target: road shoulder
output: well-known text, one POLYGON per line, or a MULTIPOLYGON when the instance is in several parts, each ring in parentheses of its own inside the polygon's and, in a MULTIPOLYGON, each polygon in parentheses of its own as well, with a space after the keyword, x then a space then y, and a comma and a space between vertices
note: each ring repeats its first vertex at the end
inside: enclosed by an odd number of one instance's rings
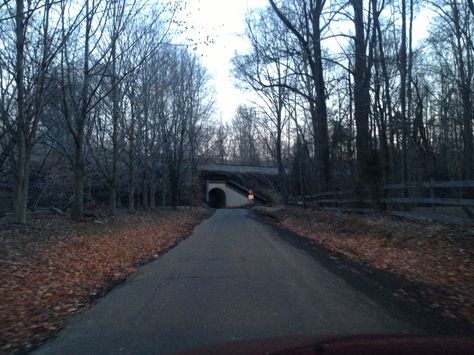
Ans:
MULTIPOLYGON (((278 230, 278 234, 281 238, 313 255, 324 265, 333 272, 344 279, 352 286, 374 299, 395 314, 400 315, 406 320, 424 329, 430 334, 444 335, 453 334, 474 334, 474 328, 472 320, 464 315, 467 309, 472 309, 472 305, 469 300, 452 298, 454 290, 437 287, 389 270, 375 267, 373 263, 356 256, 343 252, 329 243, 327 238, 347 238, 348 233, 352 239, 357 231, 344 232, 340 230, 340 224, 330 225, 326 220, 332 216, 325 215, 319 220, 317 211, 312 218, 307 218, 314 213, 307 209, 302 215, 297 209, 254 209, 255 218, 268 224, 278 230)), ((364 238, 370 238, 371 231, 364 230, 364 238)), ((365 249, 361 245, 360 254, 365 249)), ((341 219, 340 213, 337 219, 341 219)), ((354 218, 353 215, 346 218, 354 218)))

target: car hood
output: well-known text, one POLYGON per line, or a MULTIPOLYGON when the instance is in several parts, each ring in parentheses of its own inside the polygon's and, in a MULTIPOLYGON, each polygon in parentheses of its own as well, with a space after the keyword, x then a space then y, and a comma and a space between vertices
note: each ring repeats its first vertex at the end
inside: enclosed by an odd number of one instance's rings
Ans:
POLYGON ((319 354, 432 354, 440 353, 459 354, 474 354, 474 337, 470 336, 419 336, 397 335, 358 335, 356 336, 333 337, 309 336, 272 338, 233 342, 214 345, 193 350, 189 352, 180 353, 181 355, 190 354, 198 355, 205 354, 224 354, 228 355, 245 354, 251 355, 264 354, 296 354, 300 355, 319 354))

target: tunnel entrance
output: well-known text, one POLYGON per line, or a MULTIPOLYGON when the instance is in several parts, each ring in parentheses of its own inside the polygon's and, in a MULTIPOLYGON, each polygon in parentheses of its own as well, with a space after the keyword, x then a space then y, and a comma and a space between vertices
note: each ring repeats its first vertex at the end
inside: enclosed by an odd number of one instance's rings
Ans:
POLYGON ((225 193, 222 189, 218 188, 214 188, 209 191, 209 203, 210 207, 215 208, 225 208, 226 206, 226 197, 225 193))

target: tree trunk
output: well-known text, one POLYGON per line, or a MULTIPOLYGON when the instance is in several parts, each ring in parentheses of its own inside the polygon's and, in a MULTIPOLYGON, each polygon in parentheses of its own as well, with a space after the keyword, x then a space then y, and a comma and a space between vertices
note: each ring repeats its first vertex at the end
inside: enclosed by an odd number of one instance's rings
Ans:
MULTIPOLYGON (((319 180, 319 190, 325 190, 331 187, 331 171, 329 149, 326 97, 326 90, 323 72, 322 57, 321 38, 320 17, 322 13, 325 2, 320 0, 314 2, 310 1, 309 3, 311 15, 310 18, 312 28, 310 30, 308 25, 303 34, 298 30, 276 5, 274 1, 270 0, 270 5, 280 19, 289 30, 294 34, 298 41, 303 52, 303 56, 309 65, 311 72, 311 76, 316 94, 312 99, 310 105, 314 105, 315 110, 311 109, 311 116, 315 137, 315 151, 316 157, 320 171, 319 180)), ((308 95, 315 95, 311 93, 308 95)))
POLYGON ((152 180, 151 178, 149 186, 150 185, 149 191, 150 197, 149 196, 150 207, 152 210, 156 208, 156 186, 153 178, 152 180))
POLYGON ((135 210, 135 188, 133 180, 133 177, 130 176, 131 174, 129 175, 128 189, 128 208, 129 212, 134 212, 135 210))
POLYGON ((74 220, 78 221, 82 220, 83 214, 83 196, 84 176, 84 172, 83 153, 82 144, 80 144, 75 146, 74 169, 74 199, 72 212, 72 216, 74 220))
MULTIPOLYGON (((282 158, 282 139, 283 123, 282 112, 283 108, 282 89, 281 87, 278 88, 279 92, 278 99, 277 115, 276 120, 277 118, 277 135, 275 144, 276 156, 278 171, 278 175, 279 189, 283 199, 283 203, 286 204, 288 203, 288 185, 285 168, 284 169, 282 158)), ((279 80, 281 78, 279 75, 279 80)))
POLYGON ((128 177, 128 200, 129 198, 128 206, 129 212, 135 212, 135 189, 136 191, 135 182, 135 154, 135 113, 133 104, 134 100, 133 90, 131 90, 130 99, 131 103, 132 101, 131 108, 130 117, 129 138, 128 161, 129 164, 128 177))
POLYGON ((281 143, 281 132, 280 130, 277 134, 279 138, 277 139, 276 150, 278 173, 279 189, 283 199, 283 203, 286 204, 288 203, 288 185, 287 181, 285 168, 284 168, 282 160, 281 143))
MULTIPOLYGON (((376 28, 378 38, 379 60, 381 66, 384 85, 384 101, 387 109, 383 112, 388 115, 382 120, 382 127, 381 138, 383 145, 382 145, 384 153, 384 171, 387 179, 393 180, 391 167, 395 165, 393 161, 393 134, 390 134, 390 139, 388 138, 387 131, 387 121, 390 128, 393 124, 392 113, 392 102, 390 90, 390 78, 388 72, 386 60, 383 45, 383 39, 378 14, 374 18, 374 25, 376 28)), ((373 5, 375 7, 375 0, 373 5)))
POLYGON ((356 140, 357 154, 357 192, 362 195, 366 190, 370 188, 369 178, 370 170, 369 157, 370 159, 369 130, 368 118, 370 107, 370 101, 368 73, 367 66, 366 49, 363 8, 363 0, 350 0, 354 10, 355 40, 355 53, 354 76, 354 113, 357 130, 356 140))
POLYGON ((145 173, 143 179, 142 199, 142 206, 144 210, 148 210, 149 208, 149 202, 148 175, 145 167, 145 173))
MULTIPOLYGON (((134 147, 133 142, 133 138, 130 139, 129 157, 129 161, 128 182, 128 208, 129 212, 134 212, 135 210, 135 172, 133 158, 133 151, 134 147)), ((133 130, 132 133, 133 135, 133 130)))
POLYGON ((119 99, 117 83, 117 71, 116 64, 117 66, 116 49, 117 35, 116 16, 116 4, 114 1, 113 16, 113 23, 112 46, 111 50, 112 64, 112 76, 111 80, 112 90, 112 141, 112 166, 110 190, 110 214, 115 216, 117 205, 117 171, 118 149, 118 129, 119 109, 119 105, 118 101, 119 99))
MULTIPOLYGON (((110 215, 112 215, 112 216, 116 214, 117 200, 117 183, 116 178, 112 177, 110 187, 109 197, 109 201, 110 215)), ((114 168, 113 166, 112 170, 113 170, 112 174, 116 174, 116 167, 114 168)), ((111 164, 114 165, 116 164, 111 164)))
POLYGON ((15 198, 14 202, 15 212, 15 219, 17 223, 26 223, 29 183, 30 156, 24 146, 24 142, 18 145, 18 162, 15 191, 15 198))
POLYGON ((15 34, 16 38, 16 52, 15 79, 17 90, 17 142, 18 148, 16 185, 14 201, 15 215, 15 219, 17 223, 26 223, 26 213, 28 196, 29 174, 29 156, 27 146, 27 137, 25 97, 24 74, 24 58, 25 30, 24 7, 23 0, 16 0, 15 34))
POLYGON ((452 1, 451 5, 453 14, 453 18, 456 40, 455 47, 458 64, 459 80, 458 86, 461 95, 462 109, 463 133, 464 158, 463 161, 463 177, 470 180, 473 176, 473 143, 472 120, 473 116, 472 97, 472 91, 471 87, 472 83, 472 70, 469 66, 470 62, 469 57, 465 58, 463 42, 463 31, 461 28, 461 23, 459 9, 456 1, 452 1))
MULTIPOLYGON (((402 0, 402 24, 400 52, 400 99, 402 122, 402 138, 403 160, 403 183, 406 185, 408 181, 408 162, 407 139, 407 133, 408 129, 407 124, 407 114, 406 110, 407 92, 407 49, 406 40, 407 34, 406 15, 407 17, 406 8, 406 0, 402 0)), ((407 197, 408 193, 407 188, 404 191, 404 196, 407 197)))
POLYGON ((172 206, 173 210, 177 210, 178 205, 179 193, 179 184, 178 179, 174 178, 171 183, 172 204, 172 206))
MULTIPOLYGON (((166 205, 167 185, 167 173, 166 164, 163 164, 162 167, 162 171, 161 190, 161 207, 165 207, 166 205)), ((165 160, 164 156, 163 159, 164 160, 165 160)))
POLYGON ((472 120, 472 109, 471 90, 469 86, 464 85, 462 89, 462 95, 463 117, 464 128, 463 132, 464 148, 464 179, 471 179, 473 176, 473 168, 474 170, 473 161, 473 143, 472 120))
POLYGON ((326 97, 326 87, 323 72, 322 57, 321 40, 320 25, 319 20, 322 9, 319 1, 315 12, 313 16, 314 25, 313 26, 313 43, 314 45, 312 75, 314 79, 316 94, 316 111, 317 129, 316 133, 318 149, 319 163, 322 174, 320 183, 323 191, 331 188, 331 171, 329 145, 328 124, 326 97))
POLYGON ((90 13, 89 2, 87 1, 85 6, 86 8, 85 14, 86 18, 84 44, 83 82, 81 96, 81 104, 79 116, 76 125, 76 132, 74 135, 75 146, 74 169, 74 188, 75 192, 74 197, 74 201, 72 215, 75 220, 82 220, 83 216, 83 196, 84 174, 84 159, 83 155, 84 143, 84 131, 88 113, 89 89, 90 74, 89 69, 90 50, 89 46, 90 40, 90 35, 92 23, 92 14, 90 13))

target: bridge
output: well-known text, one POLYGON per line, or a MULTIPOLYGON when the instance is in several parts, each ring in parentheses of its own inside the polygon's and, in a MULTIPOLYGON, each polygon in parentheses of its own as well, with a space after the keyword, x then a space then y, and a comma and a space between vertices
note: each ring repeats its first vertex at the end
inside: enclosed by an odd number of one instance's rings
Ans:
POLYGON ((200 166, 200 175, 203 186, 203 199, 210 207, 217 208, 230 208, 241 207, 256 203, 268 203, 269 199, 264 193, 259 191, 260 186, 254 186, 255 182, 251 177, 272 177, 278 175, 278 168, 236 165, 214 164, 200 166), (249 195, 253 195, 253 199, 249 199, 249 195))

